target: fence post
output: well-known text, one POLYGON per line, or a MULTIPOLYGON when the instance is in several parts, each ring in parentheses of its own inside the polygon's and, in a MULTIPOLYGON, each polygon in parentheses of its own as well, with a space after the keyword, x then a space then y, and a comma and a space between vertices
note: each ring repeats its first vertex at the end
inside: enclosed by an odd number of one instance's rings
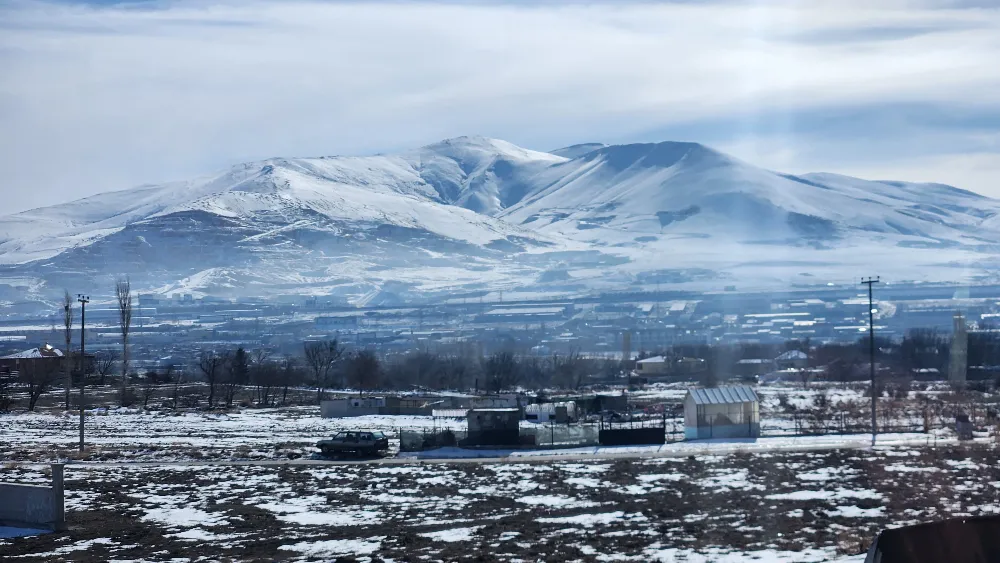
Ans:
POLYGON ((66 529, 65 520, 64 489, 64 463, 51 463, 52 485, 52 505, 53 531, 62 531, 66 529))

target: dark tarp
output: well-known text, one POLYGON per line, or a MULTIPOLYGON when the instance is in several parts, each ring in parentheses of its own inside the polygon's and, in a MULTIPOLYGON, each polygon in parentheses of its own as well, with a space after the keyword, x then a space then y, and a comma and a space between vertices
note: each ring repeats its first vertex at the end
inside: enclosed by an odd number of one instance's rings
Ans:
POLYGON ((877 536, 866 557, 865 563, 991 563, 1000 562, 1000 516, 983 516, 949 520, 884 530, 877 536))

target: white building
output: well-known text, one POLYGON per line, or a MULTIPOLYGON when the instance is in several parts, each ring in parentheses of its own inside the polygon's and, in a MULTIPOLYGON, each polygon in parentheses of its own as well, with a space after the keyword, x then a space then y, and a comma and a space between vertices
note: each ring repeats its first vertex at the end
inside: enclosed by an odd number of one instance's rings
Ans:
POLYGON ((363 398, 341 398, 329 400, 325 400, 321 402, 321 418, 332 418, 374 415, 380 414, 380 409, 386 406, 385 398, 379 397, 367 397, 363 398))
POLYGON ((750 386, 728 386, 724 387, 691 389, 684 399, 685 427, 685 439, 729 438, 748 437, 757 438, 760 434, 759 399, 755 391, 750 386))
POLYGON ((527 421, 540 423, 545 422, 568 422, 577 420, 577 410, 575 402, 570 401, 566 402, 531 404, 524 407, 524 417, 527 421))
POLYGON ((664 356, 655 356, 636 361, 636 373, 639 375, 643 375, 664 374, 669 370, 670 364, 664 356))

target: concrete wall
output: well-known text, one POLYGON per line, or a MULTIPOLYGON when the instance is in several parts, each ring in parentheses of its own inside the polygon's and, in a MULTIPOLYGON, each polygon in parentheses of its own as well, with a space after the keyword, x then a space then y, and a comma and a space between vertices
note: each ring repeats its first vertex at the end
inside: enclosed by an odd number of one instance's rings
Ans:
POLYGON ((65 529, 63 476, 63 464, 52 464, 53 486, 28 485, 9 483, 0 483, 0 525, 42 528, 60 530, 65 529))
POLYGON ((326 418, 345 417, 349 417, 371 415, 376 415, 380 413, 380 407, 372 405, 355 407, 349 399, 335 399, 331 400, 326 400, 321 402, 321 417, 326 418))

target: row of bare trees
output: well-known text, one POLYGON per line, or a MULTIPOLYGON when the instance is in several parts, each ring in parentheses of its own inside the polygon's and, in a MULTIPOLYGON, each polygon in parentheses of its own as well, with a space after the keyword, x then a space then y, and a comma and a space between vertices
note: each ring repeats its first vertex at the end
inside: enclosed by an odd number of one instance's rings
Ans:
POLYGON ((334 386, 343 388, 350 387, 358 390, 360 395, 369 390, 377 388, 381 381, 383 371, 381 362, 376 354, 369 350, 359 350, 347 353, 337 339, 327 340, 308 341, 304 343, 304 361, 311 374, 311 383, 317 389, 317 401, 322 400, 324 389, 334 386))
POLYGON ((500 392, 520 387, 534 389, 558 387, 566 389, 577 389, 586 384, 590 376, 601 378, 621 373, 621 362, 610 359, 585 358, 577 351, 543 357, 517 354, 511 351, 499 351, 485 357, 465 354, 436 354, 425 351, 416 351, 387 358, 382 369, 382 383, 384 387, 402 389, 416 388, 442 390, 447 389, 479 389, 492 392, 500 392))
MULTIPOLYGON (((100 385, 104 385, 106 377, 116 363, 120 363, 121 373, 119 395, 119 403, 124 405, 128 396, 127 389, 130 361, 129 338, 131 331, 133 311, 133 295, 128 275, 117 278, 115 285, 115 295, 120 332, 122 337, 122 348, 120 354, 115 352, 105 352, 95 357, 97 370, 101 377, 100 385)), ((63 315, 63 322, 65 346, 62 366, 65 395, 64 401, 66 410, 70 408, 70 393, 72 386, 72 338, 75 316, 73 306, 75 301, 68 290, 64 290, 63 315)), ((81 357, 81 370, 88 360, 81 357)))
POLYGON ((271 352, 265 349, 258 349, 248 352, 241 346, 236 349, 224 351, 204 351, 200 354, 196 366, 197 371, 208 387, 207 403, 210 409, 216 406, 232 407, 239 393, 248 387, 252 390, 253 402, 259 405, 270 405, 287 402, 289 389, 305 383, 299 360, 291 356, 276 358, 272 357, 271 352))

